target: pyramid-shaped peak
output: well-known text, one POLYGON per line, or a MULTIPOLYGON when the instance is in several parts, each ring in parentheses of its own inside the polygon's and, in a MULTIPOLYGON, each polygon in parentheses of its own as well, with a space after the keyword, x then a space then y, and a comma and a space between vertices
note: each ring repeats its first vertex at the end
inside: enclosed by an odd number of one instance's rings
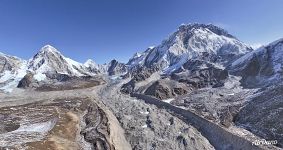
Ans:
POLYGON ((42 47, 40 51, 41 52, 55 52, 59 53, 59 51, 54 47, 50 45, 46 45, 42 47))
POLYGON ((87 60, 84 64, 86 67, 97 66, 97 65, 95 61, 91 59, 87 59, 87 60))
POLYGON ((86 59, 88 60, 84 63, 93 63, 95 62, 91 59, 86 59))

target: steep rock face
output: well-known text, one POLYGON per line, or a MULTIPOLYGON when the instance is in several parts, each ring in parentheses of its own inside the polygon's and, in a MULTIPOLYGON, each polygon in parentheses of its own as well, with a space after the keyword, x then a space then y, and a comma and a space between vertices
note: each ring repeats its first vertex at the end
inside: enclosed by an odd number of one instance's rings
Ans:
POLYGON ((224 30, 211 24, 208 25, 200 24, 181 25, 178 30, 174 33, 167 39, 163 41, 160 45, 156 47, 152 47, 148 49, 143 53, 134 55, 127 64, 132 66, 137 65, 141 65, 145 66, 149 68, 153 65, 159 66, 161 71, 162 70, 165 72, 170 73, 180 67, 186 62, 191 59, 198 59, 208 61, 206 62, 218 63, 225 66, 228 65, 236 59, 243 55, 252 50, 252 49, 237 39, 233 36, 229 34, 224 30))
POLYGON ((125 64, 121 63, 114 59, 115 60, 113 60, 109 63, 107 71, 109 75, 112 75, 123 74, 127 72, 127 68, 125 64))
POLYGON ((19 88, 27 88, 33 86, 31 85, 34 80, 33 78, 33 74, 29 72, 30 73, 28 73, 20 80, 18 85, 16 86, 19 88))
POLYGON ((134 66, 134 67, 129 69, 131 70, 127 72, 128 73, 123 76, 126 78, 131 78, 131 79, 128 83, 124 84, 121 88, 121 92, 129 94, 129 93, 133 92, 135 88, 135 84, 139 82, 143 81, 150 77, 152 74, 158 70, 159 69, 155 67, 149 68, 148 68, 141 66, 137 65, 139 66, 134 66))
MULTIPOLYGON (((252 48, 246 45, 233 36, 228 33, 224 30, 211 24, 207 25, 203 24, 189 24, 180 26, 176 32, 171 35, 158 46, 148 48, 144 53, 137 53, 131 58, 127 64, 129 67, 129 71, 127 76, 133 79, 122 87, 122 91, 128 91, 127 92, 134 91, 136 83, 147 79, 155 72, 159 72, 162 76, 169 77, 174 80, 183 84, 187 84, 187 86, 196 88, 213 87, 221 87, 229 77, 228 72, 225 68, 231 64, 235 60, 252 50, 252 48)), ((147 91, 148 94, 152 95, 152 92, 147 91)))
POLYGON ((242 76, 242 85, 245 87, 252 88, 261 86, 270 85, 277 82, 281 82, 282 81, 283 69, 283 39, 280 39, 264 47, 262 47, 256 50, 245 55, 234 62, 232 64, 229 68, 230 72, 233 74, 237 75, 242 76))

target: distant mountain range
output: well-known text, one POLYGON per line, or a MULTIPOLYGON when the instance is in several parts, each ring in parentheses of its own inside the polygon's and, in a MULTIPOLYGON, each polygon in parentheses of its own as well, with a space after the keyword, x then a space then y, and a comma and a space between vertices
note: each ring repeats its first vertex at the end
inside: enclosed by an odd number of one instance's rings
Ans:
POLYGON ((151 47, 141 53, 137 53, 125 64, 113 60, 107 64, 100 65, 89 59, 83 64, 66 57, 53 47, 49 45, 42 47, 37 54, 29 60, 23 60, 17 57, 0 54, 0 85, 1 89, 8 91, 15 87, 22 78, 29 72, 33 74, 33 78, 39 82, 46 79, 53 74, 62 74, 70 76, 94 76, 98 74, 103 74, 112 75, 128 73, 128 77, 133 76, 139 72, 139 76, 147 76, 155 72, 170 75, 175 74, 175 78, 181 78, 179 73, 183 72, 207 68, 216 68, 209 71, 214 73, 218 70, 229 70, 233 74, 243 76, 242 80, 247 85, 256 83, 261 79, 276 80, 282 77, 282 40, 277 41, 267 46, 254 51, 250 46, 242 42, 226 31, 218 27, 211 24, 206 25, 194 23, 195 24, 182 25, 171 35, 159 45, 155 47, 151 47), (256 64, 257 68, 249 68, 249 66, 256 64), (257 75, 257 80, 249 79, 257 75))
POLYGON ((38 53, 34 55, 31 59, 27 60, 23 60, 17 57, 11 56, 1 53, 0 54, 0 64, 1 68, 0 73, 0 85, 2 90, 9 92, 16 87, 22 78, 29 73, 32 74, 34 79, 39 82, 45 80, 47 80, 56 74, 66 75, 71 77, 75 76, 77 77, 90 76, 94 76, 98 74, 105 74, 114 75, 117 73, 122 73, 126 71, 126 66, 122 63, 117 62, 116 60, 112 60, 109 64, 105 64, 103 65, 97 64, 92 60, 88 60, 83 64, 82 64, 64 56, 56 49, 50 45, 46 45, 40 49, 38 53), (121 66, 121 70, 119 69, 121 66))

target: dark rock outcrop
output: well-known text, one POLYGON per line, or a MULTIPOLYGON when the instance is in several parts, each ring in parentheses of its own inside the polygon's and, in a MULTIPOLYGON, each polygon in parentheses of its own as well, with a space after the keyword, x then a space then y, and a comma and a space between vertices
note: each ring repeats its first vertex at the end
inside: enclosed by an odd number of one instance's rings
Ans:
POLYGON ((178 95, 182 95, 186 94, 192 90, 191 88, 190 88, 186 85, 182 83, 177 82, 173 80, 164 79, 160 79, 152 84, 152 85, 148 87, 144 93, 144 94, 153 96, 159 99, 165 99, 172 98, 178 95))
POLYGON ((29 73, 26 74, 22 80, 21 79, 17 87, 20 88, 28 88, 32 86, 32 82, 34 82, 33 75, 33 74, 29 72, 29 73))
POLYGON ((181 82, 186 83, 195 87, 196 88, 202 88, 210 86, 212 87, 216 87, 223 86, 223 85, 225 81, 228 77, 228 71, 216 67, 212 64, 208 63, 204 61, 196 60, 190 60, 192 61, 187 61, 181 68, 174 72, 171 76, 172 79, 181 82))
POLYGON ((150 95, 155 97, 159 99, 166 99, 172 97, 173 97, 173 92, 168 85, 164 84, 159 81, 157 81, 151 85, 145 92, 146 95, 150 95))
POLYGON ((113 59, 110 63, 107 71, 109 75, 123 74, 123 73, 127 72, 127 68, 125 64, 123 63, 121 63, 114 59, 114 61, 113 59))

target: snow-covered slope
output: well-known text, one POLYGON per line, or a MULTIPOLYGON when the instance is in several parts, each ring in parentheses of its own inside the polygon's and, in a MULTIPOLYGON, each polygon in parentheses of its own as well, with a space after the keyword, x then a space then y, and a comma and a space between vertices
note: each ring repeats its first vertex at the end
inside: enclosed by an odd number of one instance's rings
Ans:
POLYGON ((105 64, 101 65, 102 64, 97 64, 96 62, 91 59, 88 59, 84 64, 85 68, 86 66, 88 70, 93 73, 100 73, 105 74, 107 71, 107 66, 109 65, 105 64))
POLYGON ((181 66, 187 61, 191 59, 197 59, 220 64, 225 66, 241 56, 252 50, 252 48, 243 43, 233 36, 229 34, 224 30, 211 24, 207 25, 203 24, 198 24, 194 23, 196 24, 181 25, 176 32, 172 34, 169 38, 163 41, 159 46, 147 49, 144 53, 137 54, 127 63, 129 66, 142 65, 147 67, 156 66, 156 65, 162 69, 167 72, 171 72, 181 66))
POLYGON ((32 59, 29 60, 28 64, 28 68, 32 73, 33 71, 35 75, 40 77, 44 77, 45 76, 41 74, 53 73, 66 74, 72 76, 79 76, 92 75, 95 73, 90 72, 85 65, 82 64, 64 56, 57 50, 53 47, 49 45, 45 45, 32 59))
POLYGON ((152 52, 150 51, 156 47, 149 47, 145 52, 141 53, 138 52, 134 54, 135 55, 131 58, 129 60, 127 64, 129 67, 137 65, 143 65, 145 61, 146 57, 149 53, 150 52, 152 52))
POLYGON ((118 61, 114 59, 112 60, 108 63, 102 64, 103 65, 95 63, 93 60, 89 59, 83 64, 92 72, 95 72, 103 74, 114 75, 118 75, 125 74, 127 71, 127 67, 124 63, 118 62, 118 61))
POLYGON ((27 62, 26 61, 16 57, 7 55, 2 53, 0 53, 0 90, 2 90, 6 92, 11 92, 13 88, 17 87, 18 82, 26 75, 27 66, 27 62))
POLYGON ((249 87, 253 87, 259 85, 264 85, 282 80, 283 72, 283 39, 280 39, 268 45, 260 48, 245 55, 233 62, 230 68, 231 72, 231 73, 242 76, 243 77, 242 81, 245 86, 249 87))

